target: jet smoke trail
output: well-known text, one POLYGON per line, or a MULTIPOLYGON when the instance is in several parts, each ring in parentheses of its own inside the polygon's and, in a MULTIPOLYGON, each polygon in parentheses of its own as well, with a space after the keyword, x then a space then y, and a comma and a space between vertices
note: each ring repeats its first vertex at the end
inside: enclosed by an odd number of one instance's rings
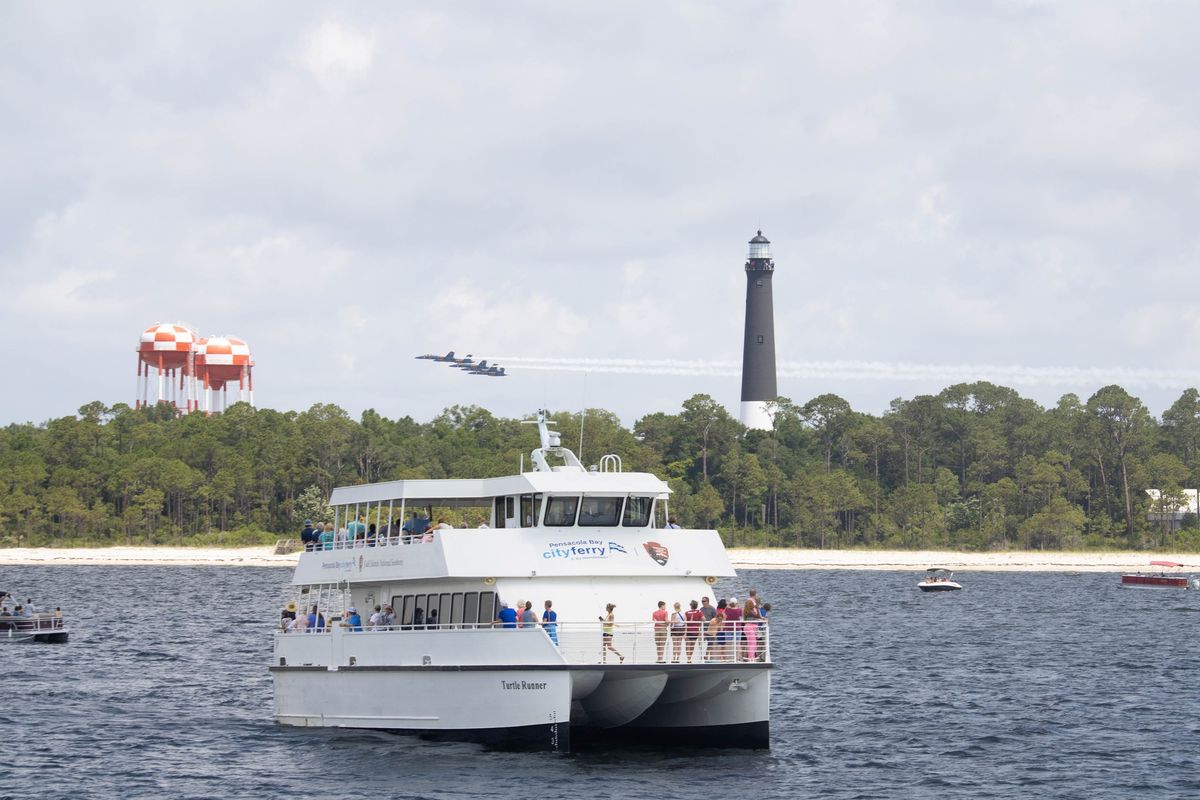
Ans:
MULTIPOLYGON (((934 364, 868 361, 785 361, 778 364, 779 377, 812 379, 821 378, 848 380, 935 381, 949 384, 979 380, 1028 385, 1099 385, 1148 386, 1165 388, 1200 384, 1200 371, 1191 370, 1126 367, 1031 367, 1019 365, 972 364, 934 364)), ((741 372, 739 362, 671 359, 561 358, 518 356, 497 356, 490 359, 525 370, 678 376, 737 377, 741 372)))

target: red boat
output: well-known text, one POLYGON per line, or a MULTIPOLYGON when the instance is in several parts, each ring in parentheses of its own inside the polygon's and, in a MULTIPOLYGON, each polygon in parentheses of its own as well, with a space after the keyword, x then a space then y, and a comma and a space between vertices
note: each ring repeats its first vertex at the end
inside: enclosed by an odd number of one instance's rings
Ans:
MULTIPOLYGON (((1121 579, 1121 587, 1132 588, 1155 588, 1196 589, 1200 588, 1200 582, 1189 575, 1183 574, 1177 572, 1168 574, 1165 570, 1155 573, 1122 574, 1121 579)), ((1173 569, 1182 569, 1185 565, 1173 561, 1151 560, 1150 565, 1173 569)))

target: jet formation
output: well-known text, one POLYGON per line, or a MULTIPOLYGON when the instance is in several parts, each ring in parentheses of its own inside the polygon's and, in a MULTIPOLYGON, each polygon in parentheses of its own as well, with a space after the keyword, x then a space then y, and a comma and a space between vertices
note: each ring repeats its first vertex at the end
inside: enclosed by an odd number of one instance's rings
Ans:
POLYGON ((431 354, 425 354, 414 358, 418 360, 429 360, 447 364, 452 368, 461 369, 468 374, 489 377, 507 377, 505 368, 495 365, 489 365, 486 359, 478 362, 474 361, 472 354, 468 354, 462 358, 457 358, 453 350, 442 356, 431 354))

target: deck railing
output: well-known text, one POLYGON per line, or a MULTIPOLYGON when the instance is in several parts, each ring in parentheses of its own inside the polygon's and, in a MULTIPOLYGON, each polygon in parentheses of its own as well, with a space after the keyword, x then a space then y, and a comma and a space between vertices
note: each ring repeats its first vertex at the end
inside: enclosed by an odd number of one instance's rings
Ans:
POLYGON ((605 636, 606 626, 600 622, 559 622, 548 625, 538 624, 510 628, 500 624, 398 625, 373 629, 363 624, 361 632, 343 628, 341 619, 335 616, 321 629, 306 628, 302 631, 280 631, 277 635, 292 638, 300 635, 328 636, 333 625, 350 636, 379 637, 401 637, 415 634, 445 636, 453 636, 476 631, 495 631, 504 635, 549 637, 568 664, 770 663, 770 643, 769 626, 764 623, 727 622, 720 628, 710 633, 703 623, 693 623, 693 629, 676 632, 662 629, 654 623, 613 623, 611 640, 605 636))

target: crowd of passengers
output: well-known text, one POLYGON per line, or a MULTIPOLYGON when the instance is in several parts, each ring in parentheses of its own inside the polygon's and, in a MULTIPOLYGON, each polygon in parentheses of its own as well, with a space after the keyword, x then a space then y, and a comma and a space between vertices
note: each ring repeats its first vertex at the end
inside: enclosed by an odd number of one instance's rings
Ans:
MULTIPOLYGON (((657 663, 677 663, 762 662, 766 660, 766 627, 772 606, 769 602, 760 602, 757 590, 751 588, 744 603, 736 597, 718 599, 715 606, 707 596, 691 601, 686 612, 677 600, 669 612, 666 601, 659 601, 649 618, 653 626, 657 663)), ((416 607, 411 624, 397 625, 394 609, 390 604, 376 604, 365 625, 356 606, 350 606, 339 626, 352 632, 426 629, 439 627, 438 611, 432 608, 426 616, 423 608, 416 607)), ((551 600, 544 600, 541 617, 533 609, 533 601, 518 600, 515 607, 500 599, 498 615, 492 626, 507 629, 543 628, 554 645, 559 646, 558 617, 551 600)), ((281 613, 281 628, 288 633, 324 632, 328 629, 325 618, 314 604, 307 614, 292 601, 281 613)), ((601 662, 606 663, 610 652, 623 664, 625 656, 614 647, 615 632, 620 626, 615 617, 616 605, 610 602, 598 619, 601 624, 601 662)))
POLYGON ((439 518, 436 523, 414 512, 403 524, 398 518, 391 520, 378 529, 376 523, 366 524, 366 516, 362 513, 342 527, 335 530, 334 525, 328 522, 315 524, 310 520, 305 520, 300 536, 305 551, 342 549, 348 547, 374 547, 379 543, 396 542, 407 543, 433 543, 436 531, 453 528, 444 518, 439 518))

